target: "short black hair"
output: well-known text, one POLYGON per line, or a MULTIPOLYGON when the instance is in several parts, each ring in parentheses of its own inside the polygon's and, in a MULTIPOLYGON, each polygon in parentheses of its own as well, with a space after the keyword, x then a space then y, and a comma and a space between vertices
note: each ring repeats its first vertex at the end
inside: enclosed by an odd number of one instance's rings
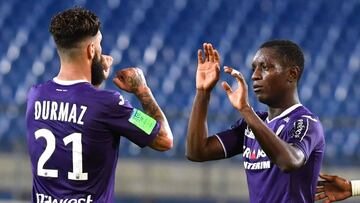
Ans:
POLYGON ((76 48, 79 42, 88 37, 95 36, 98 32, 100 28, 100 22, 98 17, 92 12, 84 8, 80 7, 76 7, 69 9, 59 13, 52 17, 49 29, 50 34, 51 33, 58 48, 63 49, 76 48))
POLYGON ((304 55, 302 50, 299 45, 289 40, 269 40, 261 45, 260 48, 269 48, 274 49, 283 61, 282 62, 286 65, 294 66, 298 66, 300 69, 300 73, 299 80, 300 78, 304 68, 304 55))

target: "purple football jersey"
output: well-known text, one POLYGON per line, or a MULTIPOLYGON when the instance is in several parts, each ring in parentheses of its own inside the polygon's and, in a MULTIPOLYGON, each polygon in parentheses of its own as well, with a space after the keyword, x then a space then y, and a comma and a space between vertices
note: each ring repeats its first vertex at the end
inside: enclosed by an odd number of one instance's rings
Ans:
POLYGON ((304 153, 306 161, 302 167, 289 173, 284 173, 273 163, 270 160, 257 141, 251 130, 242 118, 228 130, 217 134, 217 137, 223 146, 226 158, 242 153, 247 179, 249 191, 250 202, 255 203, 286 203, 290 202, 295 203, 314 202, 315 192, 318 177, 322 163, 325 145, 324 135, 322 126, 318 118, 314 116, 311 112, 300 104, 298 104, 289 108, 279 115, 271 120, 267 119, 268 113, 256 113, 279 138, 297 147, 304 153))
POLYGON ((28 94, 26 117, 28 148, 32 165, 33 183, 32 202, 37 203, 51 202, 96 203, 113 202, 115 170, 117 163, 120 137, 125 137, 142 148, 146 146, 156 137, 160 127, 158 122, 135 108, 117 92, 97 89, 85 81, 60 81, 55 79, 32 87, 28 94))

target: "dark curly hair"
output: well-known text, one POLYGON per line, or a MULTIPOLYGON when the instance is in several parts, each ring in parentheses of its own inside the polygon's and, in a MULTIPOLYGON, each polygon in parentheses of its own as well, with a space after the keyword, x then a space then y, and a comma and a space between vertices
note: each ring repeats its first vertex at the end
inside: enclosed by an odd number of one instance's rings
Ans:
POLYGON ((304 67, 304 55, 300 47, 295 43, 289 40, 271 40, 264 43, 259 47, 262 48, 269 48, 274 49, 277 54, 279 55, 281 60, 282 60, 283 64, 291 66, 298 66, 300 69, 300 73, 299 78, 300 80, 304 67))
POLYGON ((49 29, 50 34, 51 33, 58 48, 63 49, 76 48, 79 42, 88 37, 95 36, 98 32, 100 28, 100 22, 98 17, 92 12, 84 8, 79 7, 75 7, 70 9, 63 11, 52 17, 49 29))

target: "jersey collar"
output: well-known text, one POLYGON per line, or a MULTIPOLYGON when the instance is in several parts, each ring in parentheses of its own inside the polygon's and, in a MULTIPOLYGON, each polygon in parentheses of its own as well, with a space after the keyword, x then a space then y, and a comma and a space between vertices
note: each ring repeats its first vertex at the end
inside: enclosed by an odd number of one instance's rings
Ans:
POLYGON ((294 105, 288 108, 279 115, 270 120, 269 119, 267 116, 266 121, 268 123, 269 123, 277 119, 285 116, 297 108, 303 105, 299 103, 298 104, 294 104, 294 105))
POLYGON ((61 80, 56 77, 54 79, 53 77, 53 82, 54 82, 61 85, 67 86, 76 84, 85 82, 89 82, 86 80, 61 80))

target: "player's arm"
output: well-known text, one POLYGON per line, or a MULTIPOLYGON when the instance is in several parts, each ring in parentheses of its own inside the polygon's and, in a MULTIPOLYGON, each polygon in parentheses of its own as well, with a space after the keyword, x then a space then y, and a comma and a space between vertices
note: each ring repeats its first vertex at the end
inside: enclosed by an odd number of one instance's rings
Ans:
POLYGON ((119 88, 134 94, 140 101, 144 111, 150 116, 157 120, 161 126, 159 132, 156 137, 149 145, 153 149, 161 151, 165 151, 171 149, 173 145, 173 136, 166 117, 154 98, 150 88, 147 86, 145 78, 141 69, 137 68, 129 68, 118 71, 116 76, 113 81, 119 88))
POLYGON ((349 181, 341 177, 337 176, 324 174, 320 174, 320 178, 324 179, 323 180, 318 182, 318 187, 317 185, 315 200, 323 200, 323 203, 327 203, 344 200, 352 196, 359 196, 360 194, 360 180, 357 180, 349 181))
POLYGON ((258 116, 251 107, 248 101, 248 91, 246 82, 241 73, 229 67, 225 67, 224 70, 225 72, 230 74, 235 77, 238 82, 239 88, 233 91, 227 83, 225 82, 222 83, 223 87, 225 90, 231 103, 240 113, 245 120, 248 125, 251 129, 262 148, 274 164, 275 163, 282 171, 289 172, 295 170, 299 168, 304 164, 305 160, 305 156, 303 152, 298 148, 289 144, 282 140, 270 129, 266 125, 258 116))
POLYGON ((207 118, 207 114, 211 91, 216 84, 219 78, 220 70, 219 71, 220 58, 218 52, 213 48, 211 44, 205 44, 203 46, 205 55, 204 59, 201 50, 198 50, 198 63, 196 75, 196 93, 188 125, 186 153, 187 158, 192 161, 204 161, 224 158, 224 151, 218 139, 214 136, 208 137, 207 118))

